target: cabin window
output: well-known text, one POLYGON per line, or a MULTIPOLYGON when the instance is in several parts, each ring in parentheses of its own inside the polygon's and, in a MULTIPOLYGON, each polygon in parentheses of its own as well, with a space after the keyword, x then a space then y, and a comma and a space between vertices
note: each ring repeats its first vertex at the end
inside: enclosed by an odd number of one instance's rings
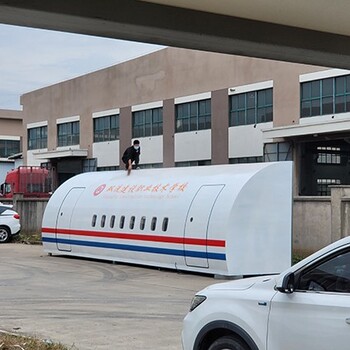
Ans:
POLYGON ((119 227, 122 229, 124 228, 125 216, 121 216, 120 219, 119 227))
POLYGON ((163 219, 162 229, 164 232, 167 231, 168 226, 168 222, 169 220, 167 217, 163 219))
POLYGON ((135 216, 131 216, 129 226, 130 229, 134 229, 135 221, 135 216))
POLYGON ((104 227, 105 226, 106 216, 107 215, 102 215, 101 220, 101 227, 104 227))
POLYGON ((144 230, 146 221, 146 217, 144 215, 142 218, 141 216, 140 225, 140 230, 144 230))
POLYGON ((91 225, 93 227, 97 226, 96 225, 97 215, 93 215, 91 225))
POLYGON ((115 215, 112 215, 110 219, 110 227, 113 228, 115 224, 115 215))
POLYGON ((153 217, 151 223, 151 230, 154 231, 155 231, 156 227, 157 219, 156 217, 153 217))

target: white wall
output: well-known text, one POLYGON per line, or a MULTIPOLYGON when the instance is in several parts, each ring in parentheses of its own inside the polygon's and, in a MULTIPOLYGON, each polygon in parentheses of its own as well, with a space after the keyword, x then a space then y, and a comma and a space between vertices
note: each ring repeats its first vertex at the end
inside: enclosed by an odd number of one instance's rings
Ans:
POLYGON ((269 122, 267 123, 261 123, 253 125, 247 125, 232 127, 229 128, 229 158, 233 158, 255 156, 263 156, 263 134, 261 130, 264 129, 273 128, 273 122, 269 122))
POLYGON ((0 159, 0 184, 4 183, 4 182, 7 172, 14 168, 15 168, 15 166, 14 162, 5 161, 1 161, 0 159))
POLYGON ((192 131, 190 132, 176 133, 174 137, 175 139, 175 162, 184 161, 198 160, 202 160, 211 159, 211 130, 210 129, 206 130, 192 131))
POLYGON ((100 167, 115 166, 119 166, 120 162, 119 161, 119 152, 120 144, 119 140, 115 140, 117 141, 109 141, 103 142, 93 143, 92 152, 92 156, 93 158, 97 158, 97 166, 100 167))
POLYGON ((140 160, 140 164, 146 164, 163 163, 163 137, 164 136, 160 135, 158 136, 154 136, 141 138, 137 138, 140 142, 141 151, 140 160))
POLYGON ((45 159, 37 159, 34 153, 46 152, 49 150, 47 149, 34 149, 36 150, 31 150, 27 151, 27 160, 26 165, 29 166, 40 166, 41 163, 47 162, 47 160, 45 159))

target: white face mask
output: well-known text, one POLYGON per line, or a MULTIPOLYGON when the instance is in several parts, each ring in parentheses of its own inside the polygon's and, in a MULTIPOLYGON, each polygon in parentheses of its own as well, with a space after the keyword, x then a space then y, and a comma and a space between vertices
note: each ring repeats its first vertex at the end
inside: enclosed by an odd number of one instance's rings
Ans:
POLYGON ((140 146, 136 145, 134 145, 134 149, 137 150, 138 150, 140 146))

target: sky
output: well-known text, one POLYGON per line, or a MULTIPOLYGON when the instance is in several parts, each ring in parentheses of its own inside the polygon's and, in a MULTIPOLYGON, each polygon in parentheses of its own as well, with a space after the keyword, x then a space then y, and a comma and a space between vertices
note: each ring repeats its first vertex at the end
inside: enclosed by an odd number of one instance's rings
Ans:
POLYGON ((8 109, 21 110, 20 96, 25 93, 101 69, 138 57, 163 48, 162 46, 89 36, 14 26, 0 24, 0 109, 8 109))

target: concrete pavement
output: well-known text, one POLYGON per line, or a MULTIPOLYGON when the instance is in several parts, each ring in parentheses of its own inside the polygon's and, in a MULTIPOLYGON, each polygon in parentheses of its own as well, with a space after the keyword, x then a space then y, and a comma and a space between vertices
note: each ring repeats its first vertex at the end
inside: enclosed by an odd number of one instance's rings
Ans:
POLYGON ((0 329, 33 335, 70 345, 74 344, 80 350, 98 350, 133 349, 153 350, 157 349, 180 350, 182 321, 189 308, 190 301, 195 292, 210 284, 218 282, 211 277, 201 276, 186 273, 120 264, 73 258, 49 256, 43 252, 42 247, 17 244, 1 244, 0 249, 0 329))

